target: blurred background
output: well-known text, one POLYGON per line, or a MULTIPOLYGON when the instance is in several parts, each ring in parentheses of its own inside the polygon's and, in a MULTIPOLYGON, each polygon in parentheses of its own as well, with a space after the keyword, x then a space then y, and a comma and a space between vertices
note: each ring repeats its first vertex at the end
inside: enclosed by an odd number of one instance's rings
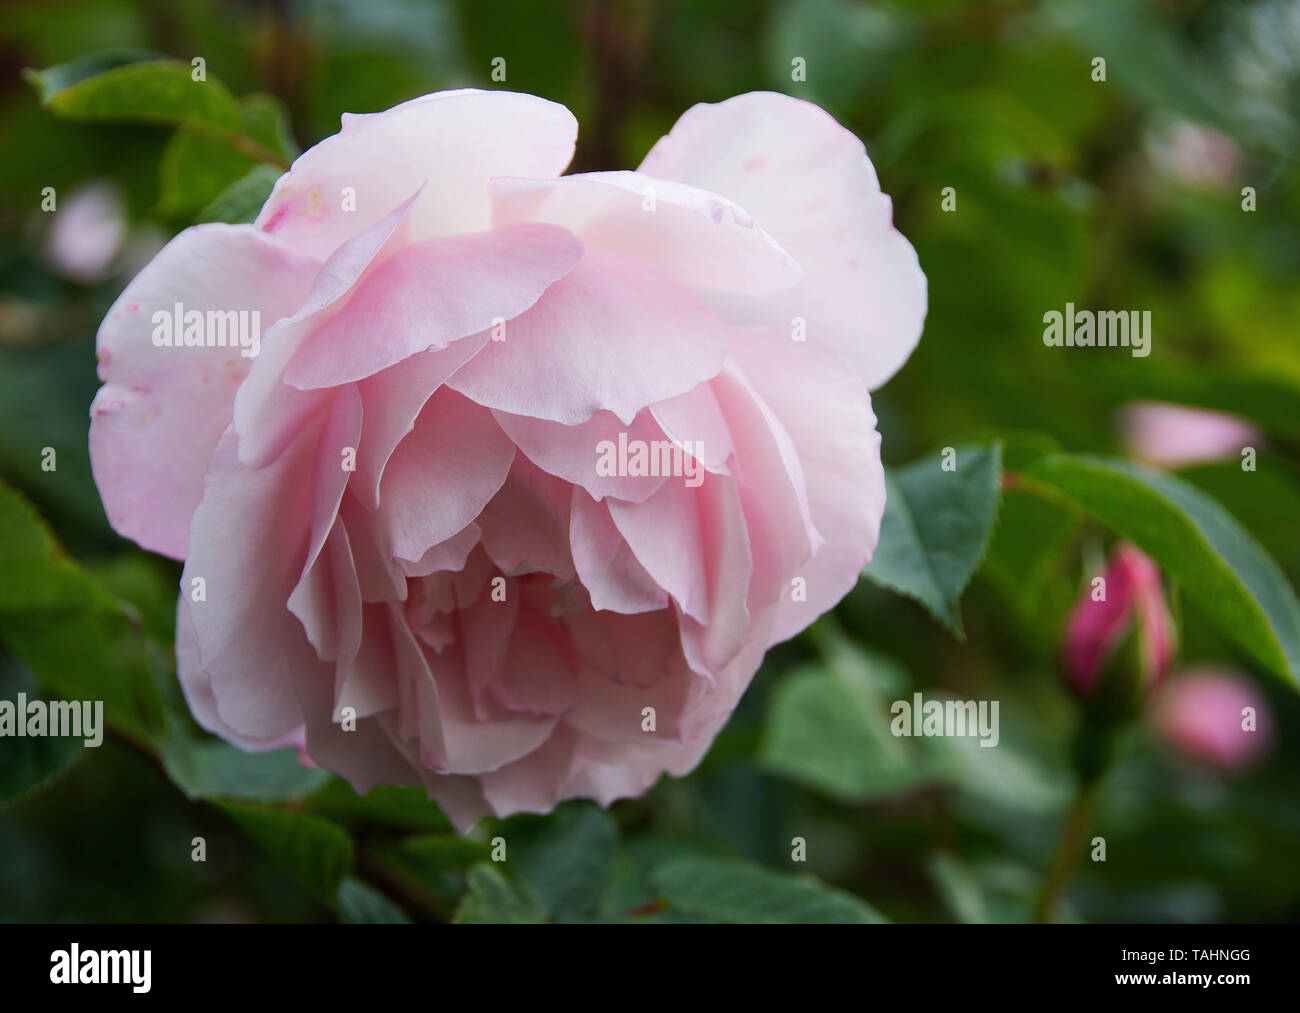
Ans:
MULTIPOLYGON (((134 272, 254 164, 242 155, 187 152, 169 126, 81 124, 54 117, 22 75, 108 48, 146 49, 205 66, 236 95, 271 94, 287 114, 290 154, 338 130, 340 113, 376 111, 432 90, 470 86, 528 91, 568 105, 582 125, 573 170, 632 168, 687 107, 762 88, 815 100, 862 139, 929 280, 929 312, 920 349, 875 399, 887 465, 903 465, 942 447, 1035 433, 1071 451, 1129 455, 1178 472, 1222 503, 1278 562, 1294 587, 1300 580, 1300 183, 1295 161, 1300 100, 1300 4, 1291 0, 1067 0, 1060 2, 781 0, 546 2, 539 0, 7 0, 0 10, 0 474, 35 506, 67 553, 130 609, 167 661, 178 567, 125 544, 107 526, 85 450, 97 323, 134 272), (1067 304, 1152 311, 1153 355, 1045 348, 1042 314, 1067 304), (1239 450, 1257 448, 1257 471, 1243 474, 1239 450), (42 448, 57 447, 57 471, 42 470, 42 448), (46 187, 58 193, 57 212, 41 210, 46 187), (505 83, 491 79, 495 58, 505 58, 505 83)), ((414 919, 448 919, 494 834, 525 842, 523 863, 545 901, 565 892, 545 877, 567 854, 605 871, 600 895, 564 901, 573 918, 656 910, 646 871, 676 854, 736 857, 782 873, 804 868, 897 921, 1019 921, 1028 918, 1074 790, 1068 745, 1083 714, 1059 663, 1066 616, 1111 548, 1107 534, 1024 498, 1007 496, 986 559, 962 600, 963 642, 914 604, 864 581, 823 624, 774 651, 700 770, 602 814, 583 803, 455 839, 436 810, 399 791, 362 799, 317 771, 291 806, 343 829, 355 847, 356 877, 414 919), (919 691, 1001 701, 1000 747, 889 736, 887 702, 919 691), (790 864, 793 838, 807 840, 807 865, 790 864)), ((1262 714, 1257 749, 1216 749, 1195 733, 1198 700, 1154 704, 1123 741, 1092 818, 1107 861, 1082 861, 1057 917, 1090 921, 1276 921, 1300 918, 1300 703, 1293 689, 1248 663, 1175 591, 1180 646, 1168 687, 1209 684, 1262 714)), ((187 798, 151 754, 119 735, 53 765, 48 788, 0 807, 0 921, 328 921, 337 915, 220 809, 187 798), (190 840, 206 838, 207 862, 191 861, 190 840)), ((37 691, 26 669, 0 647, 0 699, 37 691)), ((70 664, 108 664, 70 648, 70 664)))

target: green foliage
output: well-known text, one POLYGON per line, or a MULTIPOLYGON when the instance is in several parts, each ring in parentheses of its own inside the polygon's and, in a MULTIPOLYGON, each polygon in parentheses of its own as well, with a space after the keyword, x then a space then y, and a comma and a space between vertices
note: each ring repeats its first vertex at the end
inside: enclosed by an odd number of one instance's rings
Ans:
POLYGON ((886 921, 879 913, 851 894, 829 887, 809 875, 785 875, 746 862, 703 858, 685 858, 668 863, 655 873, 654 882, 657 891, 670 903, 686 911, 703 915, 715 921, 738 923, 872 924, 886 921))
POLYGON ((910 681, 890 660, 863 654, 856 665, 803 665, 788 672, 773 692, 765 738, 759 757, 767 769, 842 799, 866 799, 896 794, 920 786, 937 773, 934 762, 914 749, 911 742, 890 733, 889 704, 910 681))
POLYGON ((0 31, 28 81, 0 87, 0 235, 0 684, 6 696, 104 700, 109 736, 101 750, 62 738, 0 738, 0 913, 15 920, 167 921, 212 917, 376 923, 1026 921, 1074 789, 1071 746, 1088 720, 1059 671, 1065 617, 1116 539, 1132 540, 1161 565, 1180 632, 1178 668, 1234 665, 1263 695, 1279 730, 1271 752, 1247 772, 1217 772, 1176 759, 1152 721, 1113 738, 1115 765, 1099 791, 1095 828, 1111 845, 1107 863, 1084 863, 1057 911, 1058 921, 1291 920, 1300 901, 1296 791, 1300 658, 1300 366, 1294 331, 1300 308, 1300 187, 1295 170, 1296 40, 1278 2, 1151 5, 1140 0, 1013 0, 992 4, 776 0, 574 6, 558 13, 528 0, 464 2, 294 5, 274 15, 208 0, 116 2, 0 6, 0 31), (775 648, 699 769, 604 810, 584 801, 458 833, 422 787, 379 787, 360 797, 341 778, 300 765, 293 749, 248 754, 197 729, 176 683, 172 642, 178 565, 129 547, 108 528, 86 454, 86 410, 95 389, 94 330, 153 241, 194 222, 251 222, 299 147, 337 131, 340 113, 376 111, 432 90, 466 85, 527 91, 568 104, 583 125, 573 170, 630 168, 691 104, 767 88, 818 102, 865 143, 900 230, 914 245, 929 281, 926 333, 905 368, 872 398, 884 444, 888 500, 878 549, 856 590, 805 634, 775 648), (1128 462, 1122 408, 1143 399, 1227 412, 1257 427, 1258 471, 1244 472, 1234 454, 1165 475, 1128 462), (47 186, 66 197, 90 178, 121 191, 131 237, 105 281, 62 277, 47 250, 52 217, 36 209, 47 186), (1077 306, 1153 311, 1152 356, 1042 345, 1043 312, 1077 306), (893 735, 890 706, 913 698, 999 701, 1001 741, 893 735), (1234 144, 1222 180, 1183 179, 1154 155, 1163 129, 1211 126, 1234 144), (208 841, 210 866, 177 847, 198 835, 208 841), (1242 211, 1240 189, 1258 190, 1258 211, 1242 211), (943 472, 938 448, 952 446, 958 468, 943 472), (807 863, 790 862, 793 838, 806 842, 807 863), (1107 59, 1107 81, 1090 79, 1094 57, 1107 59), (498 835, 510 858, 491 861, 498 835))
POLYGON ((863 575, 882 585, 916 599, 957 636, 963 635, 957 603, 985 551, 996 515, 1001 475, 1001 453, 999 445, 955 448, 952 470, 946 470, 939 454, 886 475, 887 499, 879 546, 863 575))
POLYGON ((493 864, 485 863, 472 867, 467 875, 468 888, 465 896, 455 913, 454 922, 460 924, 502 923, 509 924, 536 924, 545 920, 545 912, 540 900, 529 886, 512 884, 493 864))
POLYGON ((105 721, 135 737, 148 738, 162 732, 164 718, 159 682, 165 675, 167 660, 161 647, 143 635, 134 617, 58 548, 51 533, 31 507, 14 491, 0 484, 0 638, 26 666, 43 688, 70 699, 104 701, 105 721))
MULTIPOLYGON (((352 840, 340 828, 325 820, 283 808, 235 802, 220 802, 216 805, 267 853, 273 862, 296 880, 322 904, 332 908, 337 905, 340 885, 352 867, 354 850, 352 840)), ((354 905, 357 898, 351 895, 349 899, 354 905)))
POLYGON ((216 80, 195 80, 192 66, 175 60, 137 59, 138 54, 94 54, 73 63, 40 71, 28 71, 28 79, 39 92, 42 102, 55 113, 75 120, 144 121, 231 133, 240 127, 239 105, 226 87, 216 80))
POLYGON ((161 193, 157 213, 168 220, 190 221, 202 211, 201 220, 250 220, 248 205, 266 177, 257 170, 267 166, 284 170, 295 150, 284 105, 272 96, 257 93, 239 100, 216 78, 185 63, 131 51, 98 53, 42 71, 28 71, 26 75, 49 110, 74 121, 140 122, 177 127, 164 150, 159 167, 161 193))
POLYGON ((339 885, 337 896, 340 922, 350 924, 408 924, 412 921, 398 906, 377 890, 357 878, 347 877, 339 885))
POLYGON ((169 778, 191 799, 221 799, 269 802, 300 798, 320 788, 330 777, 325 771, 300 766, 294 749, 282 749, 266 753, 246 753, 224 742, 184 738, 168 744, 163 751, 163 759, 169 778))
POLYGON ((220 222, 237 223, 252 222, 269 196, 276 182, 281 174, 277 168, 262 164, 254 167, 215 196, 200 212, 196 218, 197 222, 220 222))
POLYGON ((26 737, 6 744, 4 752, 4 763, 0 767, 0 807, 9 806, 26 796, 42 789, 61 776, 86 753, 82 740, 74 738, 48 737, 26 737))
POLYGON ((1275 563, 1222 507, 1185 482, 1126 461, 1087 456, 1055 455, 1043 458, 1022 474, 1027 484, 1057 493, 1146 551, 1179 583, 1186 594, 1201 604, 1212 622, 1260 663, 1295 684, 1300 680, 1300 602, 1275 563))

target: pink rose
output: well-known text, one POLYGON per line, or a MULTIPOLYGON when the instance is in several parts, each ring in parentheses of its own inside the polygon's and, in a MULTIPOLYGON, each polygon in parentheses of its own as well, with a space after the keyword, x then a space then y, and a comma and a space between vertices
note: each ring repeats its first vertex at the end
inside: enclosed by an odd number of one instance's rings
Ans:
POLYGON ((365 791, 377 783, 422 784, 462 828, 485 814, 547 810, 569 796, 609 802, 694 768, 743 693, 768 646, 800 631, 851 589, 876 544, 885 495, 869 391, 900 367, 920 337, 926 282, 859 141, 816 106, 778 94, 752 94, 690 110, 636 171, 564 176, 578 126, 564 107, 522 93, 458 91, 429 95, 378 114, 344 117, 341 132, 307 151, 280 180, 254 225, 200 225, 178 235, 120 296, 98 333, 102 388, 93 406, 91 448, 96 478, 113 526, 147 548, 185 560, 176 637, 181 682, 197 720, 247 750, 267 749, 304 729, 310 758, 365 791))
POLYGON ((46 241, 46 257, 54 269, 66 277, 84 284, 93 284, 106 279, 129 234, 124 198, 115 183, 107 180, 97 180, 85 184, 67 195, 60 207, 56 204, 46 241))
POLYGON ((1093 693, 1107 668, 1125 643, 1134 637, 1137 650, 1137 679, 1142 697, 1157 684, 1172 660, 1174 651, 1174 629, 1165 601, 1159 569, 1153 561, 1134 546, 1124 543, 1115 547, 1100 583, 1094 580, 1069 616, 1064 644, 1065 668, 1076 691, 1086 697, 1093 693))
POLYGON ((1272 713, 1267 703, 1251 683, 1235 673, 1211 669, 1190 670, 1170 681, 1162 691, 1155 705, 1155 726, 1164 740, 1184 755, 1223 771, 1235 771, 1250 765, 1268 749, 1273 739, 1272 713))
POLYGON ((1121 416, 1125 443, 1130 455, 1158 467, 1177 468, 1200 462, 1213 461, 1239 455, 1245 446, 1258 444, 1261 434, 1247 423, 1231 415, 1159 402, 1137 402, 1126 407, 1121 416))

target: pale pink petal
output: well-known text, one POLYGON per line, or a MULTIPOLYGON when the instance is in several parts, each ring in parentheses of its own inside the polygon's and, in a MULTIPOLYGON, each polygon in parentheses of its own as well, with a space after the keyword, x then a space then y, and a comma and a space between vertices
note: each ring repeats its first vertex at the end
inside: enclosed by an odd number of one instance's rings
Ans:
POLYGON ((410 432, 423 406, 443 382, 483 347, 489 336, 484 333, 457 341, 446 348, 420 353, 362 380, 358 385, 365 408, 365 424, 357 454, 357 472, 352 483, 355 494, 372 511, 377 508, 380 481, 393 451, 404 436, 410 432))
POLYGON ((687 448, 707 469, 716 473, 725 473, 734 448, 727 423, 710 383, 705 382, 689 391, 651 406, 650 411, 666 435, 678 445, 687 448))
POLYGON ((190 607, 201 666, 207 672, 220 719, 242 735, 264 739, 285 734, 304 722, 294 687, 296 677, 333 680, 332 666, 320 662, 297 618, 284 606, 301 574, 308 544, 312 475, 319 424, 301 433, 276 462, 262 469, 250 469, 239 462, 233 432, 229 429, 219 443, 191 529, 190 550, 182 577, 182 593, 191 596, 190 607), (194 600, 201 587, 203 601, 194 600))
POLYGON ((379 221, 419 188, 425 187, 413 222, 415 239, 478 231, 491 226, 490 178, 496 176, 550 177, 562 172, 572 156, 578 125, 564 106, 530 95, 499 91, 459 90, 428 94, 379 113, 343 116, 341 131, 303 153, 278 183, 256 221, 257 227, 323 259, 353 236, 379 221))
POLYGON ((475 518, 504 482, 516 450, 489 412, 443 387, 426 405, 412 431, 396 448, 381 484, 380 507, 375 520, 381 532, 381 544, 391 545, 391 555, 417 562, 431 548, 465 528, 475 518))
POLYGON ((583 490, 574 488, 571 508, 570 540, 575 567, 582 584, 588 591, 593 609, 635 614, 667 607, 667 595, 638 561, 611 518, 606 505, 595 500, 583 490))
POLYGON ((359 647, 362 631, 362 597, 345 524, 340 520, 333 525, 322 552, 302 576, 287 600, 287 609, 298 617, 316 653, 324 661, 337 662, 355 655, 359 647))
POLYGON ((90 449, 94 475, 113 528, 147 548, 180 559, 187 554, 190 521, 203 493, 203 477, 223 431, 230 422, 236 391, 253 361, 237 347, 157 347, 153 342, 157 313, 203 313, 258 312, 263 335, 278 318, 295 312, 306 296, 319 263, 294 252, 249 227, 213 224, 187 229, 166 246, 117 299, 100 328, 97 341, 100 376, 104 383, 92 406, 90 449))
POLYGON ((805 322, 808 339, 825 342, 838 350, 872 390, 887 381, 904 363, 919 340, 926 309, 926 282, 910 243, 892 227, 892 203, 882 192, 862 143, 816 104, 776 93, 748 93, 717 104, 699 104, 688 110, 648 154, 638 170, 645 174, 683 182, 720 194, 743 206, 803 267, 801 284, 762 301, 728 302, 737 319, 792 331, 796 317, 805 322))
POLYGON ((481 405, 512 413, 574 425, 590 419, 597 411, 609 410, 627 424, 647 405, 683 393, 719 371, 724 354, 725 332, 715 314, 684 287, 656 271, 619 254, 589 249, 570 273, 550 287, 534 307, 507 325, 505 341, 492 341, 447 383, 481 405))
POLYGON ((476 520, 482 533, 481 541, 484 549, 501 572, 511 575, 536 571, 570 579, 576 576, 569 545, 571 485, 538 468, 521 455, 516 454, 508 476, 500 490, 484 508, 476 520))
POLYGON ((800 601, 791 582, 786 581, 772 637, 774 643, 792 637, 837 603, 854 586, 877 545, 885 503, 884 475, 880 457, 880 437, 868 394, 838 354, 825 347, 794 341, 782 333, 752 331, 738 337, 732 349, 747 379, 762 396, 791 438, 802 468, 812 522, 825 541, 796 575, 803 579, 800 601))
POLYGON ((1232 415, 1161 402, 1138 402, 1126 407, 1122 415, 1123 436, 1128 454, 1158 467, 1174 469, 1197 463, 1239 456, 1245 446, 1258 444, 1262 434, 1245 421, 1232 415))
POLYGON ((494 415, 501 427, 526 457, 545 471, 575 485, 580 485, 596 499, 612 496, 631 502, 640 502, 652 495, 663 484, 664 476, 619 474, 619 469, 598 467, 602 461, 612 459, 606 452, 612 450, 616 453, 620 437, 630 446, 637 440, 647 444, 663 440, 665 436, 649 410, 638 413, 629 426, 611 412, 599 411, 586 421, 573 425, 493 411, 494 415))
POLYGON ((565 227, 577 235, 586 245, 627 254, 654 266, 687 286, 750 293, 764 293, 793 287, 802 275, 798 265, 745 211, 723 197, 684 184, 623 171, 571 175, 553 179, 493 179, 494 223, 546 222, 565 227))
POLYGON ((370 228, 352 238, 330 256, 315 279, 305 304, 291 317, 280 322, 265 335, 264 346, 236 397, 233 422, 240 439, 240 460, 257 468, 275 458, 299 428, 328 398, 328 392, 317 390, 303 391, 284 384, 284 371, 300 345, 315 331, 347 306, 347 295, 407 243, 414 197, 410 198, 370 228))
POLYGON ((520 224, 485 232, 427 240, 396 252, 357 284, 338 313, 315 329, 297 347, 284 372, 283 381, 301 389, 330 387, 368 377, 419 352, 444 348, 453 341, 489 329, 495 321, 509 321, 534 304, 548 286, 565 275, 582 256, 582 246, 572 234, 554 225, 520 224))
POLYGON ((578 695, 577 673, 579 658, 560 621, 543 614, 528 601, 521 604, 500 669, 490 688, 491 698, 511 712, 541 716, 562 715, 575 705, 578 695))

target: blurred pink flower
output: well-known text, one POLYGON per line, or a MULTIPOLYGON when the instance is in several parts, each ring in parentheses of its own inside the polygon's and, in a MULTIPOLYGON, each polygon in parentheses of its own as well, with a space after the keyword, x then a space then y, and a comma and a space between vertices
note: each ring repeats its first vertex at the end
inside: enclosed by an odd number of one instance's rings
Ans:
POLYGON ((1228 186, 1237 176, 1240 168, 1240 153, 1235 143, 1222 133, 1187 120, 1178 120, 1151 132, 1146 145, 1149 156, 1156 169, 1164 176, 1186 186, 1202 189, 1217 189, 1228 186))
POLYGON ((1104 584, 1092 583, 1069 617, 1065 642, 1065 666, 1073 686, 1082 695, 1089 695, 1095 690, 1105 667, 1131 632, 1139 637, 1142 684, 1153 688, 1168 667, 1174 652, 1174 632, 1163 594, 1159 570, 1155 563, 1134 546, 1123 542, 1114 549, 1104 574, 1104 584))
POLYGON ((1245 446, 1258 441, 1261 434, 1247 423, 1231 415, 1159 402, 1137 402, 1126 407, 1121 418, 1124 441, 1129 455, 1158 467, 1175 468, 1198 462, 1218 460, 1238 454, 1245 446))
POLYGON ((1259 758, 1272 745, 1274 730, 1273 716, 1268 704, 1249 681, 1234 672, 1206 668, 1187 671, 1169 682, 1157 698, 1154 713, 1155 725, 1162 739, 1179 752, 1221 770, 1232 771, 1244 768, 1259 758))
POLYGON ((59 273, 76 281, 88 284, 100 281, 107 276, 127 234, 127 221, 123 199, 116 185, 105 179, 84 184, 65 197, 50 215, 52 219, 46 242, 46 255, 52 267, 59 273))

